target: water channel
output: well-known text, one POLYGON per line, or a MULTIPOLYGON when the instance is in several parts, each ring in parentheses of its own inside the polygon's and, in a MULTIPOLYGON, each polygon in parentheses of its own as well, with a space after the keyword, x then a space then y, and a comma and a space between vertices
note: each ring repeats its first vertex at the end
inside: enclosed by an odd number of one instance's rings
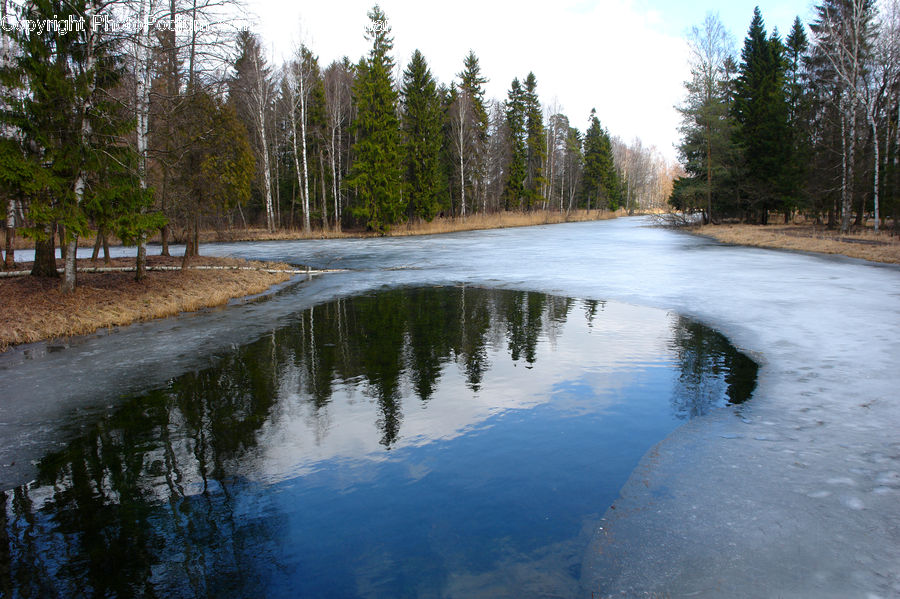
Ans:
POLYGON ((582 596, 625 589, 697 596, 753 596, 798 590, 883 589, 892 554, 891 463, 889 396, 897 381, 888 371, 900 317, 884 308, 900 290, 896 271, 845 260, 735 248, 651 227, 645 220, 616 221, 414 238, 208 245, 202 251, 347 270, 290 286, 267 299, 70 340, 19 348, 0 356, 0 477, 5 497, 2 595, 219 596, 410 596, 582 596), (846 386, 856 365, 855 355, 872 369, 863 386, 846 386), (810 535, 822 518, 842 519, 839 532, 810 535), (883 325, 875 334, 855 335, 875 310, 883 325), (846 546, 869 560, 860 568, 841 559, 846 546), (781 533, 777 556, 759 531, 781 533), (744 350, 742 354, 699 320, 716 326, 744 350), (797 577, 797 566, 817 567, 815 578, 797 577), (842 459, 874 464, 846 471, 842 459), (851 307, 836 319, 835 306, 851 307))

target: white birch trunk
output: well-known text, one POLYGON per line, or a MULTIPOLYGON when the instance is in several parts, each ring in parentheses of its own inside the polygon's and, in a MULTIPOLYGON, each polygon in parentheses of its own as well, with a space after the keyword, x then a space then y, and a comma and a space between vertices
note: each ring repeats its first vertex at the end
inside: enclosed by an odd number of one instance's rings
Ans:
MULTIPOLYGON (((302 173, 300 167, 300 163, 299 152, 297 144, 298 131, 297 130, 296 105, 296 98, 293 84, 289 82, 288 86, 291 97, 291 103, 289 108, 291 125, 291 134, 292 156, 295 168, 295 174, 297 182, 297 188, 300 192, 302 197, 303 191, 303 182, 302 173)), ((293 221, 293 199, 292 197, 292 223, 293 221)))
POLYGON ((303 169, 303 200, 304 222, 304 230, 307 234, 311 231, 308 177, 308 165, 306 135, 306 124, 307 118, 306 109, 305 86, 305 75, 302 62, 301 62, 298 69, 299 89, 300 94, 301 126, 303 169))
MULTIPOLYGON (((153 9, 151 0, 140 0, 138 15, 138 23, 139 29, 135 47, 136 67, 136 140, 138 159, 138 175, 140 188, 143 193, 147 188, 147 171, 149 139, 150 83, 150 55, 151 35, 149 23, 153 9)), ((146 260, 146 232, 142 231, 139 236, 136 260, 136 272, 135 277, 138 281, 144 277, 146 260)))
POLYGON ((256 74, 256 114, 258 131, 260 136, 265 196, 267 221, 267 227, 270 232, 275 232, 275 223, 272 197, 270 165, 266 124, 266 111, 269 101, 269 83, 260 63, 260 59, 257 55, 254 59, 256 74))
POLYGON ((332 173, 332 186, 334 209, 334 226, 335 230, 339 230, 338 207, 338 178, 335 159, 335 128, 332 126, 331 137, 331 145, 330 158, 332 173))
POLYGON ((461 192, 461 200, 460 215, 464 217, 466 213, 465 184, 465 169, 464 165, 465 143, 465 129, 468 110, 468 97, 466 91, 460 88, 457 100, 457 127, 455 139, 458 153, 459 161, 461 192))
MULTIPOLYGON (((15 262, 13 240, 15 234, 16 220, 16 199, 10 197, 7 204, 6 225, 6 253, 4 261, 7 268, 12 268, 15 262)), ((0 34, 0 39, 2 39, 2 46, 0 46, 0 66, 5 67, 9 65, 12 59, 10 39, 8 35, 0 34)), ((7 14, 7 0, 0 0, 0 21, 6 24, 7 14)), ((10 125, 4 124, 2 134, 3 138, 11 138, 14 134, 14 129, 10 125)), ((6 109, 5 104, 0 104, 0 108, 6 109)))
POLYGON ((874 204, 874 231, 878 234, 880 225, 879 220, 880 216, 879 211, 879 181, 880 155, 878 138, 877 121, 874 114, 874 105, 867 111, 871 128, 873 133, 874 165, 873 200, 874 204))

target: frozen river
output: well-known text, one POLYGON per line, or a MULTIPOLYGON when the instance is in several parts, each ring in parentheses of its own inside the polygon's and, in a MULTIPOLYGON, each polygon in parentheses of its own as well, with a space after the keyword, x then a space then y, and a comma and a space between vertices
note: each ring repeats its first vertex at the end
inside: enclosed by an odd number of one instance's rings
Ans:
POLYGON ((583 596, 762 597, 887 597, 900 595, 900 367, 900 269, 848 259, 733 247, 648 225, 645 219, 621 219, 613 221, 476 232, 431 237, 204 245, 202 253, 271 260, 348 270, 312 280, 264 301, 145 324, 74 341, 67 346, 34 345, 0 355, 0 377, 4 398, 0 408, 0 481, 6 489, 30 479, 32 462, 113 406, 94 401, 99 386, 113 396, 161 385, 172 377, 208 365, 220 351, 255 340, 301 308, 385 286, 460 283, 621 302, 670 310, 713 326, 762 364, 757 391, 739 415, 724 409, 683 426, 648 453, 592 536, 580 575, 583 596))

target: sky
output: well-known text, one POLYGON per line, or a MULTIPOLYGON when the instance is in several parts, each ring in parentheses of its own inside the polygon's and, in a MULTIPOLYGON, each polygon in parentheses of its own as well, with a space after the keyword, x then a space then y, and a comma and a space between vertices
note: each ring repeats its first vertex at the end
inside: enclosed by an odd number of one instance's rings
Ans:
MULTIPOLYGON (((716 5, 698 0, 674 2, 663 0, 562 0, 554 3, 525 0, 518 2, 491 2, 484 0, 456 0, 450 4, 403 0, 380 0, 393 32, 395 61, 402 69, 415 49, 421 50, 437 80, 449 84, 463 68, 463 59, 470 49, 478 56, 483 76, 487 77, 486 97, 504 100, 514 77, 522 79, 532 70, 537 78, 539 97, 545 106, 557 105, 575 127, 585 131, 591 108, 596 108, 599 119, 611 134, 629 142, 637 136, 645 146, 654 145, 667 158, 675 160, 679 118, 675 107, 684 97, 683 83, 689 75, 685 37, 691 26, 700 24, 708 12, 718 13, 733 37, 738 52, 752 17, 754 6, 759 5, 768 30, 777 27, 784 37, 797 15, 805 24, 812 14, 813 3, 806 0, 734 0, 716 5)), ((346 54, 354 63, 370 49, 363 35, 374 0, 352 0, 336 2, 283 0, 246 0, 255 31, 260 34, 272 60, 279 65, 299 43, 305 43, 317 55, 323 67, 346 54)))

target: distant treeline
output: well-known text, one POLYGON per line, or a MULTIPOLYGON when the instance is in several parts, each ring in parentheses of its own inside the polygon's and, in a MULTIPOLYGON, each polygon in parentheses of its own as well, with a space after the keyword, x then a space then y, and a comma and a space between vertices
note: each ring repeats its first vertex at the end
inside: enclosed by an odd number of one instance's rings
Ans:
MULTIPOLYGON (((652 148, 611 138, 593 110, 582 133, 556 108, 541 105, 534 73, 512 81, 506 100, 486 100, 480 61, 470 50, 455 81, 443 85, 433 76, 423 55, 416 50, 401 74, 395 69, 389 20, 377 5, 369 12, 368 55, 353 62, 346 57, 323 67, 311 49, 303 45, 283 66, 267 63, 260 38, 249 30, 229 29, 235 8, 226 0, 32 0, 20 2, 1 0, 5 21, 68 23, 63 27, 5 27, 0 69, 0 199, 6 209, 7 265, 15 263, 12 241, 17 229, 36 239, 35 273, 55 277, 54 246, 58 237, 67 261, 63 289, 75 287, 74 250, 77 238, 95 232, 99 243, 111 234, 140 248, 159 231, 165 255, 173 238, 186 243, 188 256, 196 253, 201 228, 264 225, 270 232, 280 228, 364 228, 384 233, 399 222, 483 212, 661 207, 670 193, 673 168, 652 148), (97 20, 130 22, 138 27, 77 27, 97 20), (183 22, 200 23, 202 27, 183 27, 183 22)), ((143 275, 143 249, 138 250, 138 279, 143 275)))
POLYGON ((815 8, 816 19, 810 24, 811 38, 798 17, 784 41, 775 29, 768 35, 760 10, 756 8, 738 62, 729 35, 716 16, 709 15, 701 27, 695 27, 689 40, 692 53, 692 79, 686 83, 687 97, 680 109, 683 118, 680 154, 687 175, 676 180, 670 203, 679 210, 702 212, 705 221, 732 218, 765 224, 772 212, 783 213, 786 223, 797 211, 845 231, 873 218, 876 231, 889 214, 897 229, 900 189, 900 2, 887 0, 878 5, 870 0, 825 0, 815 8))

